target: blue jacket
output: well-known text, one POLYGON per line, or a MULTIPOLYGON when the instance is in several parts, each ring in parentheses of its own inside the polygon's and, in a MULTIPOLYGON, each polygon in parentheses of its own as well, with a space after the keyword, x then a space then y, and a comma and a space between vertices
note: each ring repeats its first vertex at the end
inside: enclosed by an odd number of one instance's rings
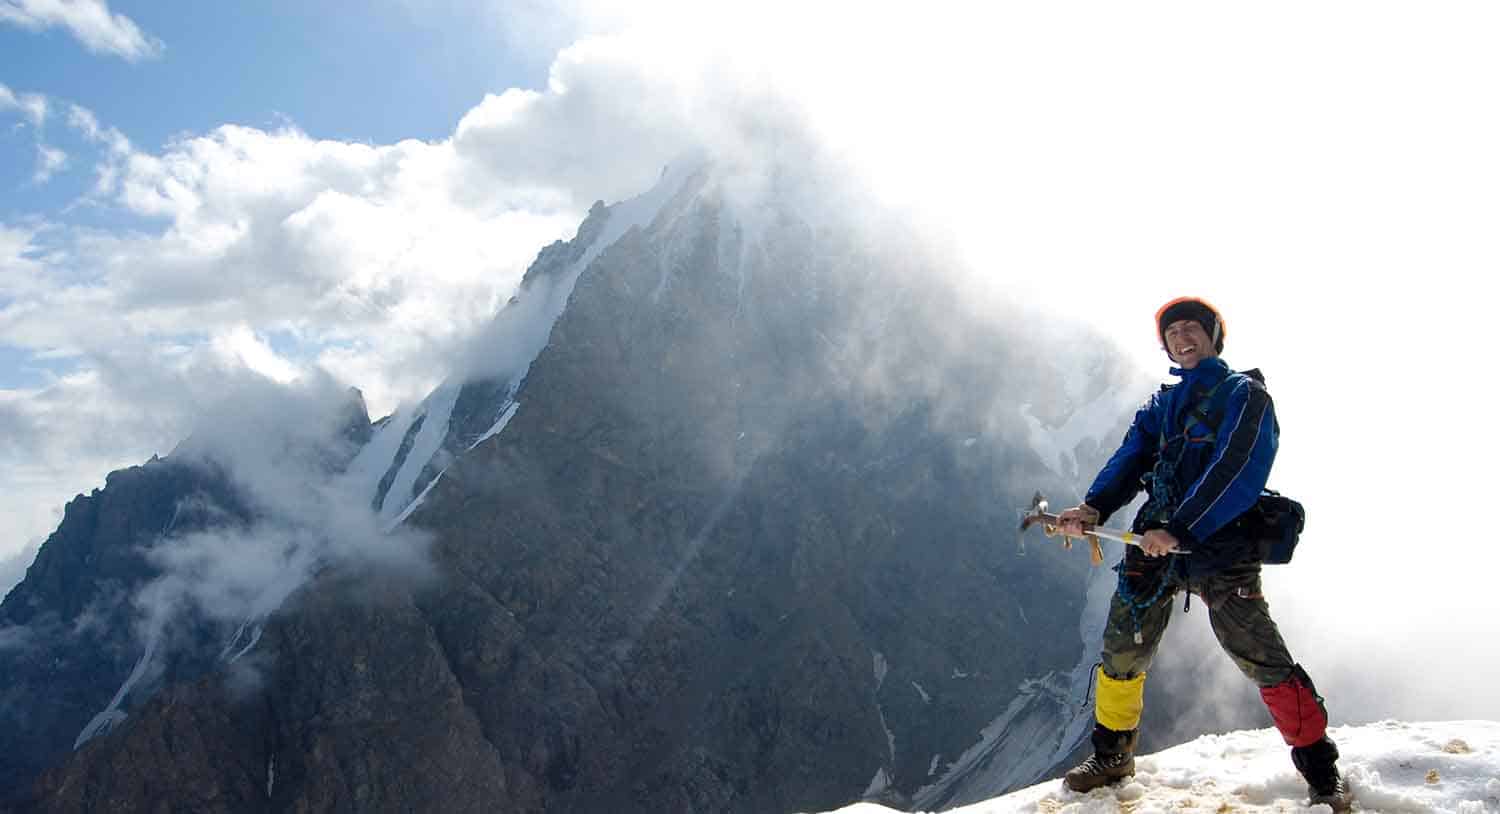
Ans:
POLYGON ((1192 554, 1183 558, 1188 577, 1211 575, 1255 554, 1253 542, 1236 533, 1235 519, 1254 505, 1267 481, 1278 446, 1278 428, 1271 399, 1258 376, 1234 372, 1220 359, 1211 357, 1190 370, 1170 369, 1182 382, 1163 386, 1137 413, 1123 441, 1089 489, 1084 502, 1101 513, 1101 523, 1134 498, 1144 486, 1155 497, 1162 488, 1142 479, 1152 473, 1160 458, 1174 459, 1179 445, 1182 450, 1159 506, 1148 500, 1132 524, 1137 534, 1153 528, 1166 528, 1192 554), (1212 390, 1215 402, 1223 405, 1211 438, 1205 426, 1192 421, 1186 440, 1173 440, 1182 435, 1190 413, 1212 390))

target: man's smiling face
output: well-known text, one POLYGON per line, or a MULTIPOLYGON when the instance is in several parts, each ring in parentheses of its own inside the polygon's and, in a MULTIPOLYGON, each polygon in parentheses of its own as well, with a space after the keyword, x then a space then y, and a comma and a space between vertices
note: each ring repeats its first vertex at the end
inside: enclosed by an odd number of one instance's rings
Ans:
POLYGON ((1183 369, 1192 369, 1202 360, 1216 356, 1212 340, 1199 322, 1195 320, 1184 319, 1175 321, 1168 325, 1164 334, 1167 351, 1175 363, 1183 369))

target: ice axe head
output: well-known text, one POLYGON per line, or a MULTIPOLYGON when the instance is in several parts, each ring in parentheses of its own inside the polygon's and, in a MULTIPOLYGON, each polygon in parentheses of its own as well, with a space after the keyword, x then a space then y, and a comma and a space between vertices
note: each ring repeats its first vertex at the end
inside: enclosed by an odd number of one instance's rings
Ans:
POLYGON ((1039 491, 1034 496, 1030 508, 1024 511, 1019 530, 1023 535, 1034 523, 1049 520, 1047 513, 1049 503, 1039 491))
MULTIPOLYGON (((1034 496, 1031 507, 1023 514, 1018 540, 1018 544, 1024 554, 1024 546, 1022 542, 1025 533, 1030 527, 1039 522, 1043 524, 1044 533, 1049 537, 1061 535, 1063 548, 1071 549, 1072 541, 1066 534, 1062 534, 1057 515, 1050 513, 1048 503, 1041 493, 1037 492, 1034 496)), ((1095 565, 1102 563, 1102 551, 1098 538, 1086 534, 1084 538, 1089 544, 1091 562, 1095 565)))
POLYGON ((1032 503, 1029 509, 1023 510, 1022 517, 1018 533, 1018 552, 1024 556, 1024 534, 1035 523, 1046 519, 1048 503, 1040 491, 1034 494, 1032 503))

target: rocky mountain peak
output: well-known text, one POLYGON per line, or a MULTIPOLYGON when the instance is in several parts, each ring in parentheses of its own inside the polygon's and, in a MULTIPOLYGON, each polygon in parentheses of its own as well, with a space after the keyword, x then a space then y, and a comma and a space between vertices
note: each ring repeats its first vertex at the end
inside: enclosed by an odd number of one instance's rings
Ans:
MULTIPOLYGON (((1011 313, 977 314, 952 283, 939 253, 897 221, 861 204, 832 172, 776 163, 671 168, 655 190, 620 204, 595 204, 573 240, 544 247, 516 295, 427 400, 374 427, 344 468, 340 488, 373 507, 383 529, 356 546, 407 533, 423 540, 421 580, 371 568, 366 558, 322 558, 277 610, 216 644, 217 668, 159 676, 166 689, 41 778, 29 803, 39 810, 134 809, 159 801, 161 784, 191 791, 202 810, 780 811, 831 808, 864 796, 898 802, 957 799, 977 771, 995 782, 1027 783, 1071 748, 1069 684, 1084 647, 1078 633, 1087 561, 1050 548, 1014 557, 1015 510, 1037 488, 1066 492, 1068 484, 1032 445, 1023 403, 1057 376, 1057 353, 1039 351, 1011 313), (1005 782, 1006 756, 1024 748, 1040 756, 1005 782)), ((76 731, 140 661, 140 641, 117 628, 111 656, 58 731, 76 731)), ((4 709, 53 704, 50 680, 83 681, 24 661, 4 709)), ((108 540, 123 552, 149 543, 150 525, 108 540)), ((7 767, 17 783, 60 756, 7 767)), ((13 736, 7 754, 39 743, 35 728, 13 736)), ((362 398, 344 424, 358 439, 362 398)))

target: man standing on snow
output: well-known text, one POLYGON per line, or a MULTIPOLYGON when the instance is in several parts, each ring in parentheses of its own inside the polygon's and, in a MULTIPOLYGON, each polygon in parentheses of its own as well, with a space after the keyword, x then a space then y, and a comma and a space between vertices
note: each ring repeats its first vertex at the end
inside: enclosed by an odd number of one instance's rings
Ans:
POLYGON ((1145 535, 1140 548, 1127 547, 1104 633, 1101 667, 1098 672, 1093 756, 1066 774, 1066 787, 1082 793, 1134 775, 1134 758, 1146 673, 1169 621, 1175 592, 1184 589, 1203 598, 1217 640, 1245 675, 1257 684, 1276 726, 1291 749, 1293 763, 1309 784, 1309 800, 1344 812, 1350 808, 1348 788, 1336 766, 1339 751, 1326 734, 1327 712, 1307 673, 1293 660, 1274 623, 1260 589, 1260 551, 1236 520, 1254 505, 1266 483, 1277 448, 1278 428, 1272 404, 1258 371, 1235 373, 1221 360, 1225 323, 1217 310, 1200 298, 1183 297, 1170 301, 1157 312, 1158 336, 1182 382, 1164 387, 1138 411, 1124 441, 1092 484, 1082 504, 1059 514, 1062 531, 1078 538, 1131 501, 1144 485, 1150 498, 1134 519, 1133 531, 1145 535))

